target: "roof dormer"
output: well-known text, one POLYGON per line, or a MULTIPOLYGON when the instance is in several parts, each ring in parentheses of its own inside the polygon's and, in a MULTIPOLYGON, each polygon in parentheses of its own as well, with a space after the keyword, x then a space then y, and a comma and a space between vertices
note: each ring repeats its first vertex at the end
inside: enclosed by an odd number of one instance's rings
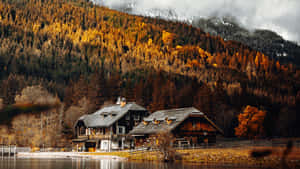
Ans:
POLYGON ((166 117, 165 120, 169 126, 173 121, 176 121, 176 117, 166 117))
POLYGON ((100 114, 102 117, 106 118, 108 116, 108 112, 104 112, 100 114))
POLYGON ((154 124, 159 124, 165 120, 161 118, 154 118, 153 121, 154 124))

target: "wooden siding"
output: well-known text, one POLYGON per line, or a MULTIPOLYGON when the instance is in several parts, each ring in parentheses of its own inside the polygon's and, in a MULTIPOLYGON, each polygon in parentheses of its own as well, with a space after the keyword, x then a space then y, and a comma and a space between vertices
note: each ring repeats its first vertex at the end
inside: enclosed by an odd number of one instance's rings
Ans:
POLYGON ((181 124, 173 131, 174 134, 185 135, 203 135, 205 131, 208 135, 208 133, 216 133, 216 129, 205 119, 202 117, 191 117, 187 119, 181 124))
POLYGON ((87 129, 82 122, 83 121, 78 122, 75 128, 77 138, 86 138, 89 140, 103 140, 108 139, 108 140, 112 139, 117 140, 123 138, 121 137, 126 137, 127 134, 136 126, 140 123, 141 123, 143 118, 149 114, 145 111, 128 111, 125 116, 120 119, 111 126, 109 127, 101 127, 89 128, 90 132, 90 136, 86 134, 87 129), (125 127, 125 133, 121 134, 117 132, 118 126, 123 127, 125 127))
MULTIPOLYGON (((215 143, 216 141, 216 136, 217 130, 202 116, 192 116, 194 117, 190 117, 183 121, 180 125, 175 128, 172 132, 175 138, 175 140, 173 143, 174 146, 195 146, 208 143, 215 143)), ((144 147, 151 146, 151 144, 156 144, 152 141, 155 140, 156 135, 147 135, 143 136, 136 136, 135 139, 135 146, 137 147, 146 146, 144 147), (148 142, 150 141, 151 143, 148 142)))

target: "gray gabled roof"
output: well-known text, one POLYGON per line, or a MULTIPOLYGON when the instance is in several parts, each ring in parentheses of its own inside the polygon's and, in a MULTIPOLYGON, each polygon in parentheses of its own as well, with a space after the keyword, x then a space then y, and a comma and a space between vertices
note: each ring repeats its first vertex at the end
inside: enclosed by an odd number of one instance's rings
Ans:
POLYGON ((216 129, 222 133, 222 131, 210 120, 201 112, 197 109, 193 107, 189 107, 187 108, 183 108, 164 110, 156 111, 146 118, 143 120, 149 123, 146 125, 142 123, 141 123, 132 130, 129 134, 134 135, 138 135, 153 134, 161 132, 169 132, 173 130, 174 129, 191 115, 198 115, 202 116, 210 122, 216 129), (166 118, 172 120, 172 123, 168 124, 165 120, 166 118), (154 121, 157 120, 162 121, 158 124, 156 124, 152 121, 154 121))
POLYGON ((81 116, 78 120, 79 121, 83 121, 85 126, 88 127, 108 127, 110 126, 120 119, 129 111, 147 111, 145 108, 133 102, 130 102, 122 106, 119 104, 110 105, 102 108, 94 113, 93 114, 85 115, 81 116))
POLYGON ((164 131, 170 131, 177 127, 177 126, 193 113, 196 114, 203 115, 203 113, 193 107, 188 107, 190 108, 185 108, 173 109, 156 111, 146 118, 144 118, 144 121, 150 122, 146 125, 142 124, 142 123, 135 127, 135 128, 129 133, 133 135, 144 134, 149 134, 158 133, 164 131), (168 124, 164 121, 166 118, 171 119, 174 121, 170 124, 168 124), (157 120, 162 121, 158 124, 154 124, 153 121, 154 121, 157 120))

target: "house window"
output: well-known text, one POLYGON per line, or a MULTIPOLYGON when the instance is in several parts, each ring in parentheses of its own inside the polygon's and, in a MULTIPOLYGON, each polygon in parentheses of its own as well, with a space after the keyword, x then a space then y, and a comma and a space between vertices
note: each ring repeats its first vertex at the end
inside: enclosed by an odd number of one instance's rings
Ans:
POLYGON ((80 129, 80 134, 78 135, 85 135, 85 133, 86 129, 84 127, 80 127, 79 131, 80 129))
POLYGON ((91 128, 87 128, 86 131, 86 135, 91 135, 91 128))
POLYGON ((123 128, 119 128, 119 132, 120 134, 123 133, 123 128))
POLYGON ((197 125, 196 121, 192 121, 192 126, 194 130, 197 126, 197 125))
POLYGON ((149 124, 149 122, 147 121, 143 121, 143 123, 145 126, 149 124))
POLYGON ((130 115, 126 115, 125 118, 125 120, 130 120, 130 115))
POLYGON ((94 128, 95 134, 95 135, 99 135, 100 133, 100 128, 96 128, 95 130, 94 128))
POLYGON ((134 115, 134 120, 136 121, 140 120, 140 119, 139 115, 134 115))
POLYGON ((125 134, 125 127, 123 126, 118 126, 117 133, 118 134, 125 134))

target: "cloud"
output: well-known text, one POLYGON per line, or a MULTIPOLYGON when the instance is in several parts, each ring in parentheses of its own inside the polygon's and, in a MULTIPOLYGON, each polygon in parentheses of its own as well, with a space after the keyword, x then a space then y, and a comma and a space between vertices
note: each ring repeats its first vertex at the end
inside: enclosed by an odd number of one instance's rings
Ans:
POLYGON ((242 0, 92 0, 101 5, 107 6, 111 8, 117 8, 131 3, 135 4, 134 13, 143 15, 147 11, 154 9, 166 10, 166 9, 175 11, 177 15, 183 18, 205 17, 216 16, 235 16, 241 24, 250 29, 269 29, 275 31, 286 39, 299 42, 300 44, 300 22, 298 21, 300 17, 300 0, 252 0, 248 1, 242 0))

